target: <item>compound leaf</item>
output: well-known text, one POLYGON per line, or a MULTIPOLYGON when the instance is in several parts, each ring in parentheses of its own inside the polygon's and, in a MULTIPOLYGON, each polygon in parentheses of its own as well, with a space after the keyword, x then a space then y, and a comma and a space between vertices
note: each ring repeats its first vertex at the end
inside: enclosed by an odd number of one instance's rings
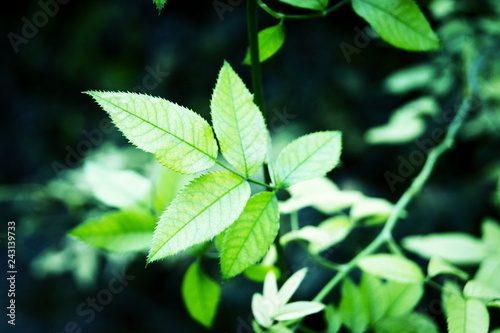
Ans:
POLYGON ((323 176, 334 168, 338 163, 341 151, 341 133, 337 131, 326 131, 324 132, 318 132, 303 136, 293 141, 282 150, 278 156, 274 167, 275 179, 278 187, 287 187, 299 182, 323 176))
POLYGON ((179 193, 162 215, 155 231, 148 259, 148 263, 153 261, 172 255, 189 247, 203 242, 214 237, 225 229, 235 221, 242 211, 250 195, 250 187, 244 179, 234 174, 226 172, 213 172, 199 177, 194 180, 183 189, 179 193))
POLYGON ((236 221, 228 229, 225 233, 221 254, 221 267, 223 278, 227 279, 240 273, 253 264, 262 258, 269 248, 277 234, 279 226, 279 213, 277 200, 273 192, 262 192, 249 199, 242 213, 236 221))
POLYGON ((248 90, 243 82, 226 61, 219 74, 212 98, 211 103, 211 112, 214 129, 220 144, 222 153, 227 161, 233 165, 237 170, 243 173, 248 177, 258 171, 264 160, 267 150, 268 138, 268 134, 263 117, 259 109, 253 101, 253 96, 248 90))
POLYGON ((156 218, 146 213, 139 211, 118 211, 103 215, 102 217, 94 219, 90 219, 70 231, 69 233, 84 242, 92 246, 115 252, 121 252, 147 250, 151 241, 156 223, 156 218))
POLYGON ((279 0, 279 1, 290 5, 295 7, 313 10, 317 11, 321 11, 325 10, 328 5, 329 0, 279 0))
POLYGON ((183 173, 194 173, 208 169, 215 164, 218 152, 217 145, 211 127, 201 116, 188 109, 163 99, 135 93, 113 92, 104 92, 88 91, 87 94, 93 97, 98 104, 108 113, 115 124, 131 142, 140 148, 155 155, 162 164, 176 171, 183 173))
POLYGON ((396 255, 388 254, 377 254, 371 255, 362 258, 358 261, 358 265, 363 271, 388 280, 404 283, 418 283, 422 282, 424 277, 420 267, 413 262, 409 260, 396 255))
MULTIPOLYGON (((282 21, 279 24, 269 27, 263 30, 258 33, 259 59, 260 62, 262 62, 273 56, 282 46, 285 40, 285 31, 284 26, 282 21)), ((245 64, 250 65, 251 63, 250 48, 246 54, 245 58, 243 62, 245 64)))
POLYGON ((217 310, 220 298, 220 286, 205 273, 202 268, 199 261, 195 261, 188 269, 184 277, 182 284, 182 296, 189 314, 199 323, 208 328, 212 326, 217 310))
POLYGON ((354 11, 371 25, 384 40, 396 47, 412 51, 426 51, 440 49, 440 44, 439 39, 432 29, 429 23, 416 4, 413 0, 353 0, 352 4, 354 11))

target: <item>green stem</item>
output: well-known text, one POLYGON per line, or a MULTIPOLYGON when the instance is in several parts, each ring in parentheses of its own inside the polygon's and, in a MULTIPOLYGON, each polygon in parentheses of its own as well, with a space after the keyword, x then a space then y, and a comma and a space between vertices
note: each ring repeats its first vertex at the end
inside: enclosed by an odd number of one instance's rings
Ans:
POLYGON ((251 66, 252 78, 252 82, 254 97, 254 101, 261 111, 265 119, 265 114, 263 94, 261 71, 261 67, 259 57, 258 32, 257 25, 257 0, 247 0, 247 21, 248 37, 250 50, 251 66))
POLYGON ((320 291, 312 301, 322 301, 337 284, 345 278, 348 274, 357 264, 360 259, 375 252, 382 244, 392 237, 392 232, 400 216, 414 196, 419 193, 428 179, 438 159, 442 154, 453 146, 457 132, 463 123, 472 104, 472 97, 468 94, 464 99, 455 118, 453 120, 449 127, 447 135, 443 141, 431 151, 421 171, 395 205, 388 220, 379 234, 370 244, 353 258, 353 259, 343 266, 344 269, 338 272, 320 291))
POLYGON ((350 0, 343 0, 333 6, 321 11, 315 13, 298 15, 292 15, 280 13, 275 11, 268 6, 260 0, 258 0, 259 6, 270 15, 278 19, 308 19, 315 18, 324 17, 346 4, 350 2, 350 0))
POLYGON ((391 234, 386 240, 388 247, 393 253, 401 257, 405 257, 405 256, 398 245, 393 238, 391 234))

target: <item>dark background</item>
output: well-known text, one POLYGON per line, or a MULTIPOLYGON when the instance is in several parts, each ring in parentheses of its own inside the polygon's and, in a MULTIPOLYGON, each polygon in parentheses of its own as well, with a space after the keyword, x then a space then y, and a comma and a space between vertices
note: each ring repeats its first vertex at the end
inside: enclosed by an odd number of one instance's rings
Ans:
MULTIPOLYGON (((44 8, 38 1, 12 2, 2 10, 1 30, 3 35, 0 56, 1 147, 0 170, 0 211, 3 237, 7 221, 17 221, 17 327, 8 327, 8 332, 62 332, 71 320, 84 332, 200 332, 205 330, 188 317, 180 296, 181 278, 190 261, 183 260, 165 261, 144 268, 144 257, 140 255, 131 260, 126 272, 135 278, 87 323, 76 312, 78 305, 108 286, 113 269, 104 253, 96 252, 97 275, 92 284, 81 286, 73 277, 73 268, 63 267, 49 275, 38 274, 32 260, 48 248, 62 249, 67 245, 66 232, 81 223, 90 207, 86 204, 70 209, 61 199, 44 197, 44 186, 58 175, 54 165, 67 165, 68 149, 76 150, 86 131, 98 129, 106 114, 82 90, 100 90, 143 91, 181 104, 209 118, 209 102, 218 72, 224 60, 228 61, 250 87, 250 67, 241 64, 247 48, 246 7, 244 1, 219 15, 211 1, 190 2, 172 0, 159 16, 151 1, 72 1, 58 5, 57 11, 15 50, 8 37, 10 32, 21 36, 26 17, 29 22, 44 8), (151 80, 151 71, 159 73, 157 81, 151 80)), ((363 29, 367 25, 346 6, 326 18, 285 22, 287 35, 284 47, 262 66, 268 124, 274 132, 281 132, 286 124, 294 137, 317 130, 342 130, 344 144, 341 166, 329 175, 342 187, 354 187, 369 195, 395 202, 409 185, 409 179, 391 191, 383 175, 385 171, 397 172, 399 155, 408 156, 416 144, 370 146, 363 141, 363 134, 369 128, 386 122, 392 110, 423 92, 418 90, 408 95, 390 95, 382 84, 389 73, 412 64, 435 61, 438 53, 410 53, 390 47, 379 39, 373 40, 347 63, 340 47, 342 41, 353 45, 357 27, 363 29)), ((429 183, 409 208, 408 218, 396 228, 396 236, 455 230, 479 235, 483 216, 500 217, 491 197, 497 185, 493 175, 498 168, 498 134, 484 133, 467 140, 460 138, 456 148, 443 157, 429 183)), ((261 285, 239 277, 222 284, 222 298, 214 332, 251 332, 248 323, 251 294, 261 289, 261 285)), ((346 261, 373 238, 377 229, 352 234, 337 250, 335 261, 346 261)), ((487 2, 464 1, 458 14, 465 19, 491 14, 487 2)), ((302 288, 308 292, 297 296, 305 299, 315 294, 330 277, 330 272, 318 271, 302 288)), ((458 88, 440 97, 440 105, 445 111, 461 101, 458 88)), ((116 129, 104 135, 104 141, 129 146, 116 129)), ((298 248, 289 247, 287 252, 291 267, 306 255, 298 248)), ((462 82, 457 59, 450 58, 449 69, 457 72, 455 85, 459 88, 462 82)), ((323 217, 311 210, 305 210, 300 218, 316 223, 323 217)), ((279 22, 260 11, 259 27, 266 27, 279 22)), ((444 126, 439 118, 427 119, 430 129, 444 126)), ((206 270, 218 280, 218 266, 215 261, 206 270)), ((436 295, 431 292, 420 307, 424 310, 436 295)), ((272 6, 293 13, 294 9, 271 2, 272 6)), ((308 319, 312 326, 322 318, 318 314, 308 319)), ((81 167, 81 160, 77 158, 69 169, 81 167)), ((426 14, 428 1, 418 1, 426 14)), ((443 324, 442 316, 435 310, 438 323, 443 324)), ((2 278, 2 301, 6 284, 2 278)), ((431 19, 433 27, 442 24, 431 19)), ((0 327, 4 327, 6 319, 2 317, 0 327)))

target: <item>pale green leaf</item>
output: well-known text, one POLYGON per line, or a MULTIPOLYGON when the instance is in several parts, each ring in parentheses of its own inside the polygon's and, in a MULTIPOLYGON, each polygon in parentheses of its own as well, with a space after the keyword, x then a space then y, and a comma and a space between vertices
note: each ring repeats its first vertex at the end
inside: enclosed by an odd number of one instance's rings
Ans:
POLYGON ((401 283, 393 281, 388 281, 384 286, 388 307, 385 313, 384 317, 395 317, 402 316, 411 312, 418 303, 422 297, 424 292, 423 285, 420 283, 401 283))
POLYGON ((323 132, 318 132, 303 136, 293 141, 282 150, 277 159, 274 169, 276 183, 278 187, 288 187, 299 182, 323 176, 334 168, 337 164, 339 160, 341 151, 341 133, 337 131, 327 131, 323 132))
POLYGON ((397 317, 384 318, 375 324, 375 333, 439 333, 438 329, 435 323, 425 315, 418 313, 411 313, 405 316, 397 317))
POLYGON ((282 236, 280 241, 284 245, 293 240, 300 239, 305 240, 309 242, 308 250, 312 253, 318 253, 343 240, 351 230, 351 225, 347 217, 340 215, 328 219, 316 226, 306 226, 298 230, 289 232, 282 236))
POLYGON ((384 199, 374 198, 370 198, 366 197, 355 202, 350 212, 351 223, 363 223, 369 225, 371 225, 385 222, 392 212, 393 206, 390 202, 384 199))
POLYGON ((84 177, 94 196, 107 205, 120 208, 136 205, 144 204, 151 187, 151 182, 147 179, 135 172, 128 170, 110 169, 93 162, 87 162, 84 167, 84 177))
POLYGON ((354 11, 371 25, 384 40, 396 47, 412 51, 426 51, 440 49, 440 44, 439 39, 432 29, 429 23, 420 10, 417 4, 412 0, 353 0, 352 4, 354 11))
POLYGON ((221 232, 234 222, 241 213, 250 195, 250 188, 247 182, 239 176, 226 172, 214 172, 199 177, 194 180, 183 189, 179 193, 161 217, 155 231, 148 259, 148 263, 172 255, 189 247, 209 240, 221 232))
POLYGON ((487 246, 491 248, 491 249, 500 253, 500 226, 498 222, 490 218, 488 218, 483 221, 482 226, 482 236, 483 240, 487 246))
POLYGON ((163 212, 173 199, 178 191, 181 187, 181 183, 184 186, 187 180, 181 179, 182 175, 168 168, 161 166, 161 169, 157 175, 153 180, 153 195, 154 205, 155 211, 159 214, 163 212))
POLYGON ((468 274, 449 263, 437 256, 433 256, 430 260, 428 266, 428 277, 432 277, 436 276, 440 274, 451 274, 465 280, 468 279, 468 274))
POLYGON ((313 207, 325 214, 329 215, 351 206, 363 197, 362 193, 355 191, 341 191, 332 181, 325 177, 321 177, 305 181, 299 183, 291 186, 287 189, 291 196, 288 200, 279 203, 280 208, 280 212, 285 214, 293 212, 309 206, 313 207))
MULTIPOLYGON (((259 61, 262 62, 273 56, 282 46, 285 40, 285 31, 283 21, 278 24, 267 28, 261 31, 259 31, 258 35, 259 57, 259 61)), ((246 54, 243 64, 251 65, 250 48, 246 54)))
POLYGON ((208 328, 212 327, 213 322, 216 315, 220 297, 220 286, 205 273, 202 268, 199 261, 196 261, 190 266, 185 275, 182 284, 182 297, 190 315, 199 323, 208 328))
POLYGON ((328 5, 329 0, 279 0, 279 1, 290 5, 295 7, 313 10, 317 11, 321 11, 325 10, 328 5))
POLYGON ((270 300, 265 299, 261 294, 255 293, 252 298, 251 306, 253 315, 254 315, 255 319, 260 325, 264 327, 268 327, 272 325, 273 321, 272 315, 276 309, 276 305, 270 300))
POLYGON ((280 307, 287 303, 295 292, 305 277, 307 273, 307 268, 302 268, 296 272, 289 278, 288 278, 279 291, 276 298, 277 302, 277 306, 280 307))
POLYGON ((489 315, 486 306, 480 301, 476 299, 465 299, 457 289, 456 287, 449 287, 453 285, 449 283, 446 283, 442 294, 444 307, 445 309, 449 333, 487 333, 489 326, 489 315))
POLYGON ((248 90, 243 82, 226 61, 220 71, 211 102, 211 112, 214 129, 221 147, 221 151, 226 160, 230 163, 239 171, 248 176, 256 173, 263 162, 267 151, 268 138, 268 134, 263 117, 259 109, 253 101, 253 96, 248 90))
POLYGON ((274 318, 279 321, 291 320, 301 318, 311 314, 313 314, 323 310, 325 306, 321 302, 303 301, 299 301, 291 303, 283 305, 285 306, 280 307, 276 314, 275 314, 274 318))
POLYGON ((363 257, 358 261, 358 265, 363 271, 388 280, 404 283, 418 283, 422 282, 424 277, 420 267, 413 262, 409 260, 396 255, 388 254, 376 254, 363 257))
POLYGON ((294 333, 294 332, 281 323, 277 323, 270 328, 268 332, 271 333, 294 333))
POLYGON ((500 290, 500 279, 498 278, 500 275, 500 256, 493 256, 487 258, 481 262, 479 268, 474 277, 474 279, 496 290, 500 290))
POLYGON ((416 253, 423 257, 428 258, 433 256, 437 256, 453 264, 473 264, 482 261, 486 255, 486 249, 483 243, 479 240, 467 234, 459 233, 445 233, 441 234, 433 234, 425 236, 412 236, 404 238, 402 243, 404 248, 408 250, 416 253))
POLYGON ((277 268, 273 266, 268 266, 257 264, 259 265, 253 265, 247 268, 244 272, 245 276, 250 279, 257 282, 263 282, 265 279, 268 273, 271 272, 277 277, 275 278, 280 278, 281 274, 278 268, 277 268))
POLYGON ((392 93, 399 94, 410 92, 414 90, 428 87, 429 83, 433 79, 436 70, 434 65, 426 63, 414 66, 407 68, 402 69, 395 72, 388 77, 385 82, 385 86, 388 91, 392 93))
POLYGON ((342 284, 341 293, 341 298, 338 310, 342 318, 342 322, 354 333, 360 333, 365 331, 369 323, 370 312, 367 301, 362 293, 354 283, 347 277, 342 284))
POLYGON ((500 299, 500 290, 497 290, 490 286, 486 285, 479 281, 473 279, 467 282, 463 290, 464 296, 479 299, 486 303, 491 301, 500 299))
POLYGON ((118 211, 103 215, 99 218, 90 219, 68 232, 72 235, 78 238, 89 245, 115 252, 122 252, 147 250, 153 236, 153 232, 156 225, 156 218, 146 213, 139 211, 118 211))
POLYGON ((131 142, 140 148, 155 155, 162 164, 176 171, 183 173, 194 173, 208 169, 214 165, 218 154, 218 148, 211 127, 201 116, 188 109, 163 99, 135 93, 86 91, 86 93, 93 97, 98 104, 108 113, 115 124, 131 142))
POLYGON ((242 272, 247 268, 260 260, 269 249, 275 238, 279 228, 279 213, 277 200, 273 192, 262 192, 249 199, 243 211, 239 217, 228 229, 225 233, 224 240, 222 246, 220 262, 223 278, 228 279, 242 272))

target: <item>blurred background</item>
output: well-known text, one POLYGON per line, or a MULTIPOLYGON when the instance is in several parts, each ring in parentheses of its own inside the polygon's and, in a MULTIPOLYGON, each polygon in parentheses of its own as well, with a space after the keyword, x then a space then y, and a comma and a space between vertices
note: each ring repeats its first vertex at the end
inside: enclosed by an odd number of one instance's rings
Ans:
MULTIPOLYGON (((115 189, 109 184, 110 170, 127 170, 142 177, 138 182, 154 184, 161 169, 151 156, 134 148, 108 120, 107 115, 82 91, 91 90, 135 91, 161 97, 187 107, 209 119, 209 102, 219 69, 226 59, 250 88, 250 68, 242 64, 247 48, 245 1, 170 1, 160 15, 151 1, 16 1, 2 11, 0 63, 1 138, 0 180, 1 252, 6 253, 7 221, 16 221, 16 327, 7 327, 4 315, 0 324, 1 332, 124 332, 205 332, 186 312, 180 296, 181 278, 194 257, 188 253, 145 267, 146 252, 114 255, 88 246, 66 234, 81 222, 126 205, 109 199, 115 189), (106 298, 106 304, 91 301, 106 298)), ((396 229, 396 237, 454 230, 480 235, 480 223, 486 215, 499 220, 499 210, 495 197, 500 171, 499 141, 500 133, 500 64, 497 56, 500 44, 500 8, 496 1, 417 1, 443 42, 441 52, 413 53, 395 49, 373 34, 365 21, 355 15, 348 4, 325 18, 285 22, 286 40, 282 49, 262 66, 268 124, 278 151, 285 143, 305 133, 323 130, 343 131, 342 163, 329 176, 342 190, 354 190, 395 203, 422 167, 428 147, 435 146, 442 138, 434 139, 436 131, 445 131, 463 96, 464 74, 470 66, 480 66, 479 97, 453 150, 444 155, 427 186, 409 207, 407 217, 396 229), (402 176, 395 183, 389 174, 402 176)), ((240 276, 222 284, 222 297, 214 332, 252 332, 249 323, 251 294, 261 290, 261 284, 240 276)), ((334 248, 334 262, 346 262, 376 235, 377 228, 355 232, 334 248)), ((296 296, 301 299, 313 297, 332 274, 319 268, 307 281, 296 296)), ((300 225, 316 224, 326 217, 311 207, 300 211, 300 225)), ((306 255, 302 248, 291 245, 286 248, 289 267, 299 264, 306 255)), ((214 259, 204 265, 209 275, 220 282, 219 263, 214 259)), ((276 19, 259 11, 259 29, 279 23, 276 19)), ((272 0, 268 6, 289 13, 304 13, 272 0)), ((187 179, 171 175, 167 183, 178 189, 187 179)), ((321 315, 307 319, 321 330, 321 315)), ((4 277, 0 283, 3 295, 8 286, 4 277)), ((421 306, 425 308, 432 299, 432 291, 421 306)), ((434 318, 443 326, 442 315, 434 318)))

